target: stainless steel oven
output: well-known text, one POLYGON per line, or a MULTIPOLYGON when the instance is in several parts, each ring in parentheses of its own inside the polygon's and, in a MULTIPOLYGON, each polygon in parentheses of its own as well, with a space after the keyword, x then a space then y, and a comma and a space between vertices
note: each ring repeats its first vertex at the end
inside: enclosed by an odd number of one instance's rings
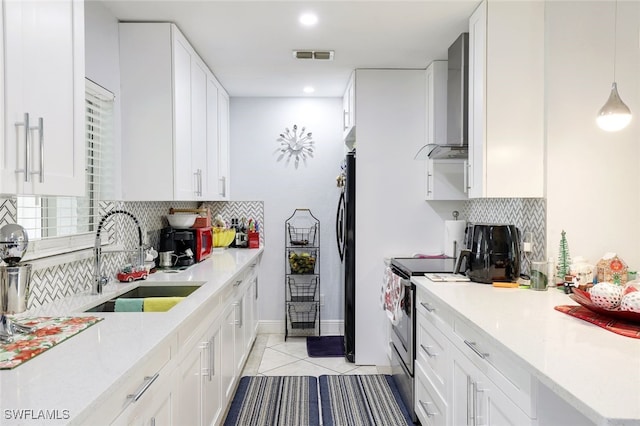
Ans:
POLYGON ((429 272, 452 272, 455 265, 455 258, 392 258, 390 266, 393 274, 398 276, 404 288, 404 296, 402 306, 403 315, 397 324, 392 323, 390 337, 391 364, 392 374, 400 392, 403 401, 411 414, 414 423, 418 422, 414 408, 414 379, 416 336, 415 332, 416 324, 415 298, 416 286, 410 281, 411 276, 423 274, 429 272))

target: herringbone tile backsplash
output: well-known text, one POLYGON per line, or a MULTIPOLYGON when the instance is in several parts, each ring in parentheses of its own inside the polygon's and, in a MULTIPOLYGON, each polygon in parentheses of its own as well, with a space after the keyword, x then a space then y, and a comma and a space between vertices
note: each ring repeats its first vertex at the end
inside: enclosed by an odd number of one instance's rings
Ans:
MULTIPOLYGON (((39 306, 70 295, 90 289, 93 276, 93 258, 86 259, 33 270, 28 304, 29 308, 39 306)), ((158 249, 161 229, 168 226, 165 216, 171 208, 197 208, 199 203, 193 202, 102 202, 100 206, 101 215, 115 209, 125 210, 133 214, 139 221, 144 233, 143 240, 148 244, 158 249)), ((260 227, 264 222, 264 202, 249 202, 209 202, 204 204, 211 209, 212 215, 221 214, 228 222, 232 218, 252 218, 260 223, 260 227)), ((123 215, 115 215, 104 223, 104 232, 109 234, 111 242, 117 242, 127 248, 137 247, 138 239, 137 228, 129 218, 123 215)), ((17 214, 16 199, 11 198, 0 199, 0 226, 9 223, 15 223, 17 214)), ((103 257, 103 273, 113 277, 120 267, 129 262, 125 253, 116 253, 103 257)), ((264 243, 264 232, 260 232, 261 243, 264 243)))
MULTIPOLYGON (((533 242, 531 260, 546 260, 545 254, 546 240, 546 201, 542 198, 491 198, 489 199, 475 199, 465 202, 461 216, 470 222, 475 223, 511 224, 516 226, 523 236, 526 232, 532 232, 533 242)), ((525 272, 528 271, 528 263, 524 262, 525 272)))

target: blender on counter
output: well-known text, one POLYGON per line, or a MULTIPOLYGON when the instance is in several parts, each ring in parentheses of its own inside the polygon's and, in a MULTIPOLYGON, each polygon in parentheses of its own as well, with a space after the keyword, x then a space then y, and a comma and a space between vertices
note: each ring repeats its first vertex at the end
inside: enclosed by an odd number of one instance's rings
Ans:
POLYGON ((9 343, 13 341, 13 335, 17 333, 26 334, 35 331, 35 327, 28 327, 14 322, 6 316, 21 313, 27 309, 27 305, 32 267, 30 264, 19 264, 28 246, 28 236, 24 228, 17 224, 8 224, 0 228, 0 258, 5 262, 0 267, 0 343, 9 343))

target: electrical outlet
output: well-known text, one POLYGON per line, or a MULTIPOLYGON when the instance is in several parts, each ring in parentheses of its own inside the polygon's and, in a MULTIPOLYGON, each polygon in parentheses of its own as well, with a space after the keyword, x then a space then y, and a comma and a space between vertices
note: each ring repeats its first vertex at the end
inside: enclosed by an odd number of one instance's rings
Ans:
POLYGON ((320 306, 324 306, 325 299, 325 295, 323 294, 321 294, 320 297, 320 306))

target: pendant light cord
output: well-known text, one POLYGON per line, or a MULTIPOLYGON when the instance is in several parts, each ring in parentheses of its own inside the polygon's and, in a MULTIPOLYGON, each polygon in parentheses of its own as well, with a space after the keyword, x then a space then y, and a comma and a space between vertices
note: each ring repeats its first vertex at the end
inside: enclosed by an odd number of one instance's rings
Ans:
POLYGON ((616 81, 616 71, 617 49, 617 27, 618 5, 618 0, 615 1, 614 16, 614 51, 613 72, 613 78, 614 84, 616 81))

